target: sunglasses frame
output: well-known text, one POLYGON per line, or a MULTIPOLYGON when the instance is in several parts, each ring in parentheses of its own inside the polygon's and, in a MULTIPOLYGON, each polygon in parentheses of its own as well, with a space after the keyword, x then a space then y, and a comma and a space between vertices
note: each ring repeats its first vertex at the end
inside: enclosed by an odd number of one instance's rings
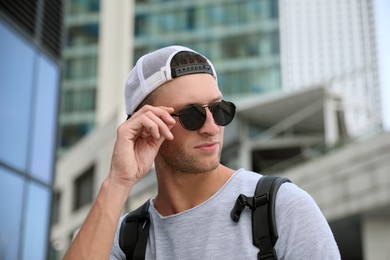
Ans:
POLYGON ((196 131, 202 128, 206 120, 206 115, 207 113, 206 108, 210 108, 209 109, 213 117, 214 123, 220 126, 226 126, 231 123, 235 115, 236 106, 231 102, 223 100, 207 105, 202 105, 192 104, 188 105, 176 113, 172 113, 171 116, 175 116, 179 117, 179 120, 183 128, 184 128, 190 131, 196 131), (193 108, 197 109, 202 113, 200 114, 204 115, 203 121, 200 126, 192 127, 186 123, 185 124, 182 115, 182 113, 188 111, 188 109, 193 109, 193 108), (228 107, 229 109, 227 114, 231 117, 230 121, 221 124, 216 121, 216 117, 214 113, 214 108, 217 106, 221 105, 222 103, 222 108, 224 107, 228 107))

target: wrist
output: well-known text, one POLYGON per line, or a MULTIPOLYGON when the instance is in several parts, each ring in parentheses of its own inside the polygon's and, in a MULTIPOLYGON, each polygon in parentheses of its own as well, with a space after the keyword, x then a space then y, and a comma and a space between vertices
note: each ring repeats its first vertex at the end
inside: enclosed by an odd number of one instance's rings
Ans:
POLYGON ((121 183, 115 180, 109 175, 103 182, 99 193, 103 193, 102 194, 101 198, 105 200, 111 205, 115 207, 118 206, 123 207, 131 191, 133 185, 121 183))

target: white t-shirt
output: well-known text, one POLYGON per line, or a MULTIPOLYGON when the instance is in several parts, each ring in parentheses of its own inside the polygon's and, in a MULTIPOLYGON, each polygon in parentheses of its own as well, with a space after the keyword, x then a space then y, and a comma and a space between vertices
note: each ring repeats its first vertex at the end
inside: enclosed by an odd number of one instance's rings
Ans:
MULTIPOLYGON (((257 182, 261 175, 241 169, 236 172, 218 192, 202 204, 181 213, 165 217, 160 215, 154 207, 152 198, 149 210, 151 218, 151 223, 146 254, 146 259, 170 260, 175 259, 256 259, 259 249, 253 245, 252 240, 251 209, 245 208, 238 223, 232 221, 230 214, 237 198, 241 194, 248 196, 253 196, 257 182)), ((340 254, 332 233, 326 220, 312 198, 304 191, 291 183, 283 183, 279 190, 276 199, 276 222, 279 238, 275 246, 275 250, 279 260, 306 259, 326 259, 333 260, 340 259, 340 254)), ((115 237, 110 259, 126 259, 125 254, 120 250, 118 242, 119 229, 124 216, 122 216, 115 237)))

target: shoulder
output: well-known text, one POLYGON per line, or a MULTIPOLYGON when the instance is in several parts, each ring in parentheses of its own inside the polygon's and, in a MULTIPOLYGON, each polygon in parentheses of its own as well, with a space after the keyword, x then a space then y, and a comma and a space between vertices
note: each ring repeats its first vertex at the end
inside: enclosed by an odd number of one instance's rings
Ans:
POLYGON ((276 221, 279 237, 276 247, 281 254, 286 259, 340 259, 338 248, 331 230, 327 221, 313 198, 305 191, 292 183, 283 183, 280 188, 276 198, 276 221))
POLYGON ((281 217, 291 218, 292 214, 295 215, 305 215, 308 219, 309 217, 325 219, 324 218, 323 214, 314 200, 307 192, 299 187, 293 183, 287 182, 282 184, 276 196, 276 210, 281 217))
POLYGON ((279 219, 287 220, 291 222, 295 220, 298 222, 303 220, 320 219, 323 223, 324 217, 321 211, 312 197, 305 191, 293 183, 287 182, 282 184, 276 196, 276 215, 279 216, 279 219))
POLYGON ((311 196, 305 191, 292 182, 286 182, 281 185, 281 186, 277 195, 277 199, 279 203, 287 202, 288 203, 305 203, 303 204, 310 203, 315 203, 311 196))

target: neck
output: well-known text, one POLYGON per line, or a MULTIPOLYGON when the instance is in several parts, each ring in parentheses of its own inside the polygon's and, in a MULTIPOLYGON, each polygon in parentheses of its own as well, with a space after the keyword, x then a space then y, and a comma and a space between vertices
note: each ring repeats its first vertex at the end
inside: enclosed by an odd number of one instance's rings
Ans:
POLYGON ((199 173, 194 174, 163 171, 156 166, 156 171, 158 182, 158 194, 154 202, 155 207, 161 215, 166 216, 179 213, 192 208, 202 203, 207 200, 217 192, 226 182, 232 175, 234 171, 222 165, 220 165, 215 169, 209 172, 199 173))

